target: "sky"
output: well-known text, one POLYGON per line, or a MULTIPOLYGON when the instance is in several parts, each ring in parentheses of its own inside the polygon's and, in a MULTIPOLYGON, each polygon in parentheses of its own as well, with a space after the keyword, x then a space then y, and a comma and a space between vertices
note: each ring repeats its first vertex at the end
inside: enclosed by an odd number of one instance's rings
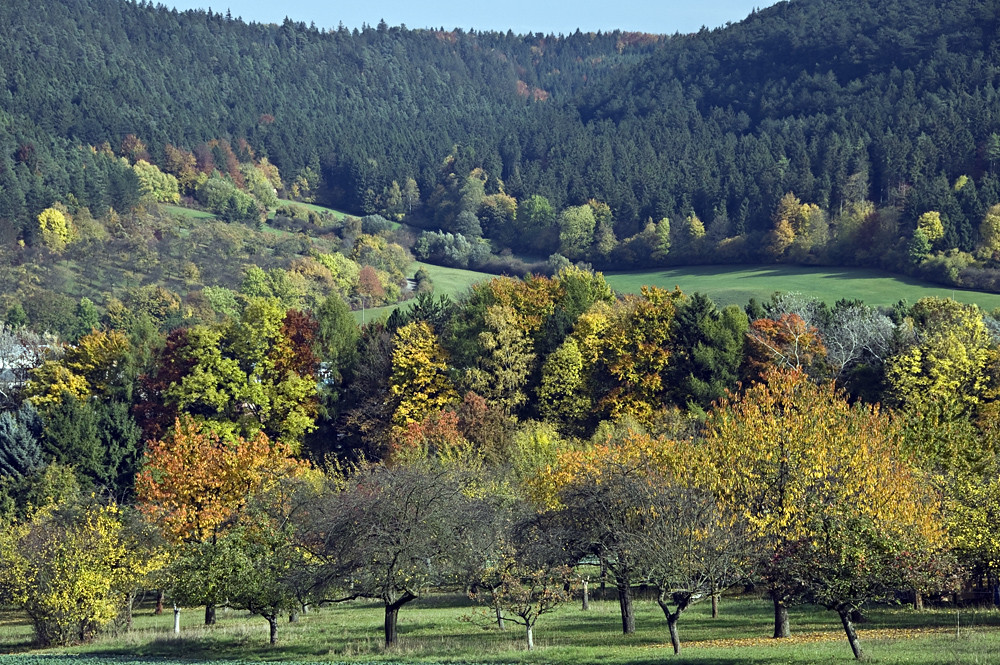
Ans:
POLYGON ((248 22, 279 23, 286 17, 331 30, 341 22, 348 28, 360 27, 363 22, 375 27, 383 18, 391 27, 403 24, 410 28, 455 28, 506 31, 510 29, 517 33, 571 34, 578 28, 585 32, 607 31, 616 29, 664 34, 695 32, 703 26, 711 28, 742 20, 755 8, 762 8, 775 4, 775 0, 581 0, 571 2, 544 0, 435 0, 429 3, 413 0, 222 0, 165 0, 165 4, 182 9, 200 8, 222 13, 227 10, 248 22))

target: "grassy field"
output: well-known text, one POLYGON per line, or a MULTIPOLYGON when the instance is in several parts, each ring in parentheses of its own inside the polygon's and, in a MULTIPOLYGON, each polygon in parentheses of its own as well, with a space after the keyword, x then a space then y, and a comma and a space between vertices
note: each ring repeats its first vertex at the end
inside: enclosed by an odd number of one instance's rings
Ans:
POLYGON ((642 285, 653 285, 671 289, 678 285, 684 293, 703 292, 720 304, 745 305, 752 296, 763 302, 775 291, 792 291, 819 298, 831 304, 842 298, 852 299, 857 298, 869 305, 891 305, 903 298, 912 304, 922 297, 949 297, 963 303, 976 303, 988 311, 1000 307, 1000 294, 994 294, 943 287, 879 271, 850 268, 821 268, 771 265, 767 266, 695 266, 645 272, 605 274, 612 287, 621 292, 638 292, 642 285))
MULTIPOLYGON (((490 274, 468 270, 434 265, 416 261, 410 265, 407 275, 411 276, 422 266, 429 274, 434 288, 433 293, 438 296, 447 295, 455 299, 466 291, 474 284, 495 277, 490 274)), ((359 311, 354 312, 357 322, 376 320, 387 316, 395 309, 400 306, 407 307, 409 303, 405 302, 398 305, 394 304, 381 307, 369 308, 363 312, 359 311)))
MULTIPOLYGON (((960 302, 977 304, 988 312, 1000 308, 1000 294, 948 288, 880 271, 854 268, 820 268, 770 265, 765 266, 696 266, 654 271, 605 274, 607 282, 617 291, 624 293, 637 293, 644 284, 671 289, 677 286, 686 293, 703 292, 720 305, 736 304, 744 307, 752 296, 763 303, 776 291, 801 293, 818 298, 832 304, 840 299, 861 299, 866 305, 887 306, 904 299, 911 304, 924 297, 952 298, 960 302)), ((494 277, 485 273, 414 262, 411 266, 412 273, 422 266, 431 274, 435 294, 446 294, 452 297, 461 296, 472 284, 494 277)), ((388 315, 397 305, 368 309, 364 319, 371 320, 388 315)), ((362 319, 361 312, 356 312, 358 322, 362 319)))
POLYGON ((346 213, 329 208, 313 204, 284 199, 279 199, 279 205, 289 205, 302 207, 319 213, 327 213, 333 215, 336 219, 341 219, 346 216, 346 213))
POLYGON ((411 267, 411 272, 415 272, 422 267, 427 271, 434 285, 434 294, 439 295, 446 295, 455 298, 468 290, 473 284, 493 278, 494 275, 470 270, 438 266, 416 261, 411 267))
MULTIPOLYGON (((90 645, 31 653, 32 659, 2 659, 0 664, 45 665, 32 657, 42 654, 114 656, 138 659, 275 661, 290 662, 503 663, 645 665, 672 663, 768 664, 847 663, 855 662, 835 614, 815 607, 793 607, 791 613, 793 636, 787 640, 770 640, 771 604, 759 598, 723 598, 721 618, 711 620, 707 604, 696 606, 680 619, 682 655, 673 657, 663 615, 650 599, 637 602, 637 633, 628 637, 621 635, 617 601, 597 601, 584 613, 575 602, 541 618, 535 628, 536 651, 526 652, 521 627, 509 624, 507 632, 500 632, 462 596, 434 596, 406 605, 399 614, 399 645, 387 651, 382 644, 382 607, 373 603, 354 603, 319 609, 302 616, 298 624, 281 623, 277 647, 268 647, 266 621, 240 613, 219 611, 219 624, 208 629, 200 624, 200 609, 182 610, 182 633, 172 634, 172 612, 156 617, 147 606, 138 612, 132 633, 105 637, 90 645)), ((882 607, 869 610, 868 622, 859 627, 862 644, 872 662, 891 664, 972 664, 1000 662, 1000 613, 994 610, 942 609, 915 613, 907 609, 882 607)), ((0 653, 27 653, 30 631, 25 621, 0 620, 0 653)), ((69 665, 59 660, 48 665, 69 665)))
POLYGON ((217 217, 212 213, 205 211, 177 205, 162 204, 163 208, 170 214, 178 217, 192 219, 214 219, 217 217))

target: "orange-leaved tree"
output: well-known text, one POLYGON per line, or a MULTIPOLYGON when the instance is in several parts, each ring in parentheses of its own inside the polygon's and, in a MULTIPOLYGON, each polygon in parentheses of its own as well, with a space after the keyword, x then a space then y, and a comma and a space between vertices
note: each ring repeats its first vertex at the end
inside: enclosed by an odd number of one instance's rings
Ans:
POLYGON ((292 458, 288 447, 280 442, 272 442, 262 431, 248 439, 235 435, 223 435, 189 418, 175 421, 174 427, 163 439, 148 442, 143 468, 136 478, 136 490, 140 509, 150 521, 159 527, 167 540, 178 547, 178 560, 187 560, 177 568, 192 573, 178 576, 172 581, 176 595, 206 604, 206 623, 214 622, 214 607, 224 596, 224 590, 214 584, 214 580, 223 578, 226 562, 213 560, 219 537, 232 527, 250 499, 274 486, 283 478, 299 474, 306 468, 304 463, 292 458))

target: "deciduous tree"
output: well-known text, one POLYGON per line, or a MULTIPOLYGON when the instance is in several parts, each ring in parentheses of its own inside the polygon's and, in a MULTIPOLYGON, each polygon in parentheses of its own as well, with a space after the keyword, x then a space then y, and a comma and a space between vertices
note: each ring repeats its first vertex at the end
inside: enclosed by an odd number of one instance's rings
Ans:
POLYGON ((706 442, 719 470, 718 496, 725 506, 742 511, 761 549, 763 575, 775 605, 775 638, 788 634, 784 605, 799 598, 819 603, 839 613, 855 656, 862 656, 849 614, 864 601, 885 596, 904 583, 900 576, 899 558, 916 549, 935 552, 943 545, 937 499, 903 452, 899 423, 876 407, 850 404, 831 384, 816 385, 802 371, 772 371, 738 397, 725 400, 710 413, 706 426, 706 442))
POLYGON ((391 467, 367 466, 346 480, 341 488, 333 490, 309 513, 305 540, 319 560, 319 580, 338 601, 360 598, 368 598, 381 601, 385 610, 384 635, 386 647, 397 643, 397 619, 400 608, 421 596, 428 584, 455 575, 449 565, 463 540, 468 499, 457 482, 442 471, 420 466, 399 465, 391 467))

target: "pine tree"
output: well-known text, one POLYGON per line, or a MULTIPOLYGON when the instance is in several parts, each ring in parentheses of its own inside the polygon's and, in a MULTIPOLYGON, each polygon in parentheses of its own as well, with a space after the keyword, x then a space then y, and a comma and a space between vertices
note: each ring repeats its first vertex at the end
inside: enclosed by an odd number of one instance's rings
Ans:
POLYGON ((41 421, 32 403, 26 400, 16 413, 10 412, 0 413, 0 477, 10 477, 18 479, 28 474, 42 464, 42 455, 39 439, 41 431, 41 421))

